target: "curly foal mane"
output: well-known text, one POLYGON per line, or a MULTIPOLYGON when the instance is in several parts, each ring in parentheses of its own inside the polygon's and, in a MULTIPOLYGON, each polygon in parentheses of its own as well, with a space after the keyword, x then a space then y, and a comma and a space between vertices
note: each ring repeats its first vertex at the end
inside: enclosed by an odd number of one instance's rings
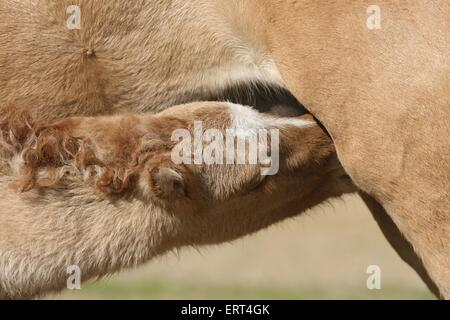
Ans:
MULTIPOLYGON (((80 182, 90 185, 103 194, 108 195, 118 195, 130 190, 134 187, 146 164, 150 162, 157 164, 168 159, 171 146, 171 143, 164 143, 153 134, 149 140, 148 135, 138 131, 126 133, 126 139, 121 143, 120 139, 115 140, 115 144, 111 146, 113 152, 121 155, 107 158, 99 155, 102 151, 89 136, 89 132, 82 136, 76 136, 67 128, 73 125, 73 119, 63 120, 50 125, 46 125, 35 122, 28 113, 15 111, 7 114, 0 119, 0 151, 9 164, 1 166, 3 170, 13 171, 17 179, 10 185, 20 192, 25 192, 35 188, 64 188, 75 182, 80 182), (126 148, 127 152, 120 152, 126 148)), ((133 124, 134 117, 130 115, 125 117, 124 121, 133 124)))

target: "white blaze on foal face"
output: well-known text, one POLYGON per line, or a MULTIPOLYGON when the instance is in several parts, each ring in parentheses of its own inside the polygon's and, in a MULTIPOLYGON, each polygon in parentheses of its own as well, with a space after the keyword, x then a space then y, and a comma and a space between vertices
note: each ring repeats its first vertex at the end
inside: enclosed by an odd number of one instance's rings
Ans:
MULTIPOLYGON (((273 175, 277 173, 279 169, 279 155, 280 149, 279 130, 286 126, 304 127, 312 125, 315 123, 302 119, 273 117, 266 114, 262 114, 250 107, 231 103, 226 103, 230 111, 232 131, 235 135, 237 140, 237 154, 238 164, 243 164, 239 162, 245 153, 245 145, 248 140, 249 148, 249 159, 254 160, 259 159, 259 164, 267 166, 261 169, 261 175, 273 175), (270 133, 270 149, 267 141, 270 133), (270 156, 267 155, 270 150, 270 156)), ((249 164, 255 164, 258 162, 252 162, 249 164)))
POLYGON ((279 169, 280 143, 280 134, 279 130, 287 126, 304 127, 315 124, 307 120, 299 119, 279 118, 261 114, 250 107, 229 103, 223 103, 229 117, 227 123, 215 123, 217 127, 211 127, 210 121, 194 121, 192 133, 186 129, 176 129, 172 135, 172 141, 179 143, 172 149, 172 159, 175 164, 216 165, 261 165, 260 173, 264 176, 277 174, 279 169))

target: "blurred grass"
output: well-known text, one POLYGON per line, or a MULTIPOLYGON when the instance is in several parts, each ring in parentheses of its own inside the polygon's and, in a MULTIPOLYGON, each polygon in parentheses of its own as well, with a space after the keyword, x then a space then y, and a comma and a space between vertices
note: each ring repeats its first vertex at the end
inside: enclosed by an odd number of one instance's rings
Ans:
POLYGON ((369 290, 361 288, 344 288, 338 296, 323 288, 302 288, 294 289, 262 287, 223 286, 217 287, 182 285, 178 284, 158 282, 140 283, 133 283, 126 285, 114 282, 107 282, 85 285, 81 291, 66 291, 61 295, 49 297, 55 299, 160 299, 214 299, 237 299, 280 300, 278 299, 293 300, 322 299, 424 299, 435 299, 429 292, 422 290, 417 290, 405 287, 388 287, 381 290, 369 290))
POLYGON ((178 255, 172 253, 154 260, 135 270, 129 270, 96 282, 91 282, 82 285, 82 290, 74 291, 67 290, 60 294, 47 297, 49 299, 434 299, 426 287, 414 271, 402 261, 389 245, 362 201, 354 195, 310 211, 298 218, 287 221, 251 236, 236 241, 230 244, 203 248, 199 251, 191 249, 182 249, 178 255), (366 286, 367 276, 366 270, 369 265, 378 265, 381 270, 381 290, 368 290, 366 286))

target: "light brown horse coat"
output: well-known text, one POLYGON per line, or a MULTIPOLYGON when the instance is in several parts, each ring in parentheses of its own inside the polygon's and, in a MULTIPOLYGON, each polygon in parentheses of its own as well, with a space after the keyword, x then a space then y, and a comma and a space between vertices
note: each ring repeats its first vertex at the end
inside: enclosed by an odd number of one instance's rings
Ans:
POLYGON ((0 4, 0 41, 4 44, 0 50, 0 104, 6 108, 12 103, 29 106, 36 118, 51 119, 72 115, 94 115, 130 111, 135 112, 160 110, 176 103, 203 99, 213 93, 235 83, 258 81, 285 86, 321 121, 332 136, 341 162, 357 186, 364 192, 383 231, 402 257, 415 268, 437 295, 450 298, 450 145, 450 101, 450 4, 444 0, 377 1, 381 11, 381 30, 367 29, 369 1, 248 0, 134 1, 29 1, 3 0, 0 4), (82 12, 80 30, 68 30, 66 8, 79 3, 82 12))

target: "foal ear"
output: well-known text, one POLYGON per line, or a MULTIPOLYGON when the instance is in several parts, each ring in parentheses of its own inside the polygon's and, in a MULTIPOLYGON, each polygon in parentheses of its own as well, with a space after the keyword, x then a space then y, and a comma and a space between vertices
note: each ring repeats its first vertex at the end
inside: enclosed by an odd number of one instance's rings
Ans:
POLYGON ((173 199, 183 197, 187 196, 186 195, 185 183, 182 175, 178 172, 171 168, 167 167, 155 167, 150 172, 150 186, 154 195, 161 198, 168 199, 173 199))

